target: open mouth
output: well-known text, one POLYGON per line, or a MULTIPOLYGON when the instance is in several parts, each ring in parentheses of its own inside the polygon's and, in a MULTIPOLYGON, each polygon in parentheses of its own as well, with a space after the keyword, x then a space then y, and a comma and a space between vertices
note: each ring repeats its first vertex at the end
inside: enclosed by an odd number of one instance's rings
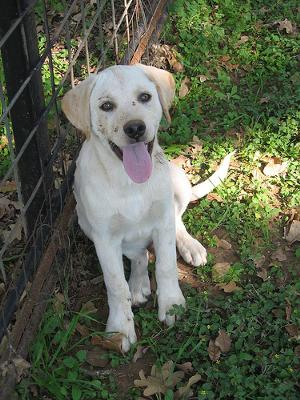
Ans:
POLYGON ((127 174, 133 182, 138 183, 142 183, 146 182, 149 178, 152 172, 152 159, 151 155, 153 149, 154 139, 148 143, 142 142, 136 142, 125 146, 121 149, 113 142, 109 141, 111 148, 116 155, 122 162, 125 170, 127 174))
MULTIPOLYGON (((109 143, 112 150, 121 161, 123 162, 123 152, 121 148, 119 147, 113 142, 109 140, 109 143)), ((152 153, 154 142, 154 137, 151 142, 145 143, 147 150, 150 156, 152 155, 152 153)))

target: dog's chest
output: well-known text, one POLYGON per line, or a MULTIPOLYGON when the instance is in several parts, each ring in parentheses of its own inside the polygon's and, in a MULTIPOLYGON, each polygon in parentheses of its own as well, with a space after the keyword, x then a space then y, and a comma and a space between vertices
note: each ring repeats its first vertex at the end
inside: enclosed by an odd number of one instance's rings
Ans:
POLYGON ((123 199, 119 203, 117 207, 115 207, 116 213, 110 218, 109 225, 109 229, 112 236, 118 235, 122 235, 125 240, 130 240, 136 237, 146 236, 152 232, 152 231, 162 219, 165 212, 165 202, 162 200, 155 200, 151 201, 144 197, 135 196, 133 200, 127 199, 123 199))

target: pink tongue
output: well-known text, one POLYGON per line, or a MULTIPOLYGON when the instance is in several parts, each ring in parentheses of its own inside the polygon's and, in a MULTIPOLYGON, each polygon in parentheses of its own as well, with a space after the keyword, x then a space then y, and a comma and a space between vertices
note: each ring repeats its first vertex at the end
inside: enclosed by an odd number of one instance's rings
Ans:
POLYGON ((126 171, 130 178, 136 183, 144 183, 150 177, 152 170, 152 163, 151 158, 148 152, 146 144, 143 142, 139 142, 132 144, 128 145, 122 149, 123 153, 123 164, 126 171))

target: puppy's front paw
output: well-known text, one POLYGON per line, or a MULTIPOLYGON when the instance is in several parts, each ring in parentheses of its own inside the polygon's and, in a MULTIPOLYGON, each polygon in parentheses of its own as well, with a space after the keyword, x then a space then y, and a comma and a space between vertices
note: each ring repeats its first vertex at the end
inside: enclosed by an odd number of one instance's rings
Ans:
POLYGON ((179 287, 178 285, 178 287, 175 291, 173 290, 167 291, 158 295, 158 312, 159 320, 163 322, 164 321, 169 326, 173 325, 175 321, 175 316, 173 315, 168 314, 168 313, 172 308, 175 305, 182 305, 185 309, 185 300, 183 295, 179 287))
POLYGON ((134 324, 133 314, 130 309, 130 312, 124 313, 119 312, 112 315, 110 313, 106 328, 106 332, 118 332, 123 334, 122 343, 122 351, 125 352, 129 351, 131 345, 137 341, 134 324))
POLYGON ((177 240, 177 246, 178 250, 185 262, 194 266, 205 265, 207 262, 207 253, 205 248, 195 239, 189 235, 187 235, 177 240))

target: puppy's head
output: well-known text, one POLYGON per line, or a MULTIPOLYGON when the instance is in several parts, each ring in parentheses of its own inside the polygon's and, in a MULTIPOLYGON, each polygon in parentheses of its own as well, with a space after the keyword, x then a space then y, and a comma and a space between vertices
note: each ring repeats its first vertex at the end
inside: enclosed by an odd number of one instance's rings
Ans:
POLYGON ((94 135, 107 142, 113 155, 121 160, 129 176, 135 181, 139 180, 145 181, 147 175, 151 174, 151 155, 154 141, 163 112, 170 123, 169 109, 175 94, 175 85, 172 75, 166 71, 138 64, 131 66, 115 66, 108 68, 96 75, 92 75, 66 94, 62 101, 62 108, 71 123, 86 134, 87 138, 94 135), (135 170, 140 170, 142 177, 135 179, 135 170))

